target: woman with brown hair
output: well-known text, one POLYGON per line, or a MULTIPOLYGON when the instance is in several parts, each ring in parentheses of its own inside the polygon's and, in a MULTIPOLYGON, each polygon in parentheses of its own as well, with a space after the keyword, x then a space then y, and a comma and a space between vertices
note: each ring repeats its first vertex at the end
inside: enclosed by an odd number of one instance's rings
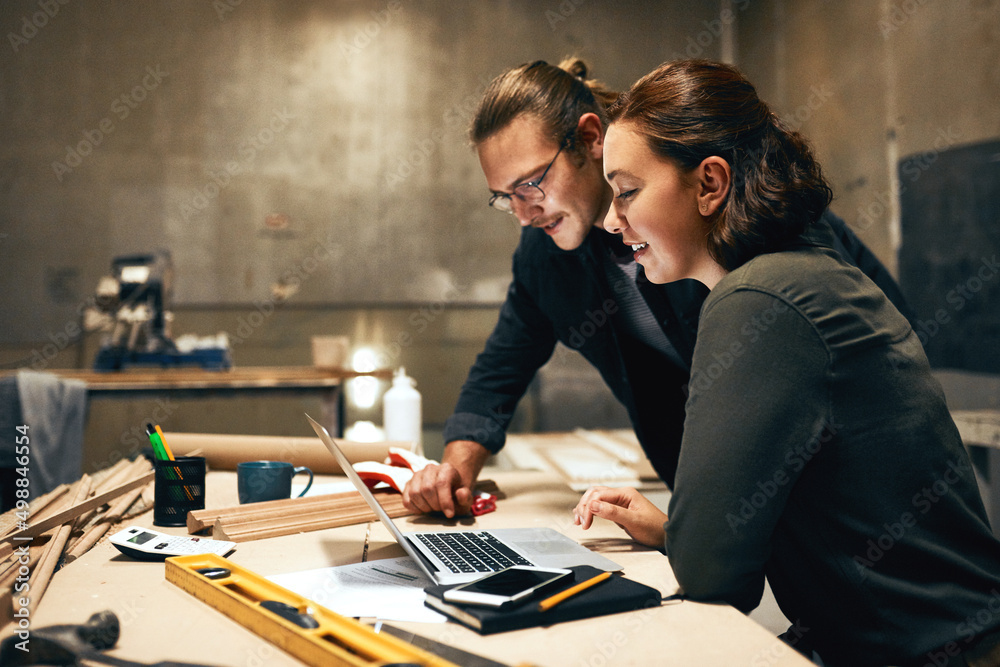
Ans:
MULTIPOLYGON (((550 359, 558 342, 580 353, 600 374, 625 410, 652 465, 667 484, 672 486, 684 417, 684 387, 687 383, 698 311, 706 290, 690 280, 667 285, 651 285, 618 238, 601 228, 613 194, 602 172, 606 106, 618 96, 593 78, 583 60, 568 58, 557 65, 538 60, 503 71, 488 85, 468 131, 489 188, 483 202, 516 218, 523 231, 512 261, 512 279, 494 330, 471 370, 443 433, 446 445, 440 465, 431 465, 418 472, 403 493, 408 508, 423 512, 441 511, 448 517, 469 512, 473 485, 487 457, 501 449, 515 409, 539 369, 550 359)), ((889 273, 838 217, 827 212, 822 219, 838 238, 838 250, 845 259, 862 267, 898 304, 904 301, 889 273)))
POLYGON ((699 319, 678 467, 666 515, 633 490, 594 488, 587 492, 575 510, 577 521, 587 528, 595 515, 616 522, 639 542, 664 547, 684 596, 694 600, 726 602, 746 612, 758 605, 766 576, 782 611, 796 624, 786 640, 807 655, 817 652, 825 665, 996 665, 1000 634, 1000 543, 992 536, 970 462, 918 339, 907 321, 872 282, 833 251, 829 230, 816 223, 832 195, 804 138, 786 129, 735 67, 706 61, 669 62, 641 79, 609 109, 603 168, 615 195, 604 228, 620 235, 652 283, 696 279, 710 290, 699 319))

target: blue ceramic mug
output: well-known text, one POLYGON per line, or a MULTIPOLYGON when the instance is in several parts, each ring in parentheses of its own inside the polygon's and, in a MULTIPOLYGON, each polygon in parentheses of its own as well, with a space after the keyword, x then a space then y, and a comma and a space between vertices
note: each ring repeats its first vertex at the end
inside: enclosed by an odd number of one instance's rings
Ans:
POLYGON ((296 467, 287 462, 269 461, 240 462, 237 467, 238 495, 240 504, 280 499, 287 499, 291 497, 291 482, 294 475, 306 472, 309 476, 309 480, 305 488, 298 497, 304 496, 311 486, 313 479, 313 472, 308 467, 296 467))

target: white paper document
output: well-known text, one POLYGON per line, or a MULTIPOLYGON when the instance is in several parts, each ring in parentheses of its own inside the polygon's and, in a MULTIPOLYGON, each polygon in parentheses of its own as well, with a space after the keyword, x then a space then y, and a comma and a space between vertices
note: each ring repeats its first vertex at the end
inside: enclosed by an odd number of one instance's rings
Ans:
POLYGON ((270 576, 269 580, 344 616, 372 618, 395 621, 430 622, 446 622, 446 617, 424 606, 424 588, 433 585, 408 556, 270 576))

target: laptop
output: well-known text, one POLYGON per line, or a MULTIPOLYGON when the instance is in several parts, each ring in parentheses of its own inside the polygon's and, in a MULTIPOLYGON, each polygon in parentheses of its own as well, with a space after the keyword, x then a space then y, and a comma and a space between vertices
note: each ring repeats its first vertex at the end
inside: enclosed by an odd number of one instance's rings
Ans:
POLYGON ((396 525, 355 471, 345 455, 324 427, 306 415, 314 430, 339 463, 344 472, 370 507, 404 550, 418 565, 431 581, 444 585, 468 582, 514 565, 529 565, 554 568, 563 568, 580 565, 589 565, 605 571, 620 571, 622 566, 588 549, 553 529, 540 527, 484 530, 457 530, 403 533, 396 525))

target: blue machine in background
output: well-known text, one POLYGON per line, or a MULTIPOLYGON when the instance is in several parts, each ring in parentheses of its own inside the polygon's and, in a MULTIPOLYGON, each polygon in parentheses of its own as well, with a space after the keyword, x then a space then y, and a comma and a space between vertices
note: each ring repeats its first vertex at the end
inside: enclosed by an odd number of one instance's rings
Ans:
POLYGON ((98 320, 98 325, 108 332, 95 358, 94 369, 100 371, 115 371, 137 366, 173 367, 184 366, 199 366, 206 369, 220 370, 232 367, 227 340, 214 340, 206 345, 201 344, 180 349, 171 336, 172 313, 170 307, 172 297, 173 269, 170 253, 166 250, 158 250, 153 253, 121 256, 112 260, 112 275, 103 277, 98 285, 94 310, 87 315, 98 320))

